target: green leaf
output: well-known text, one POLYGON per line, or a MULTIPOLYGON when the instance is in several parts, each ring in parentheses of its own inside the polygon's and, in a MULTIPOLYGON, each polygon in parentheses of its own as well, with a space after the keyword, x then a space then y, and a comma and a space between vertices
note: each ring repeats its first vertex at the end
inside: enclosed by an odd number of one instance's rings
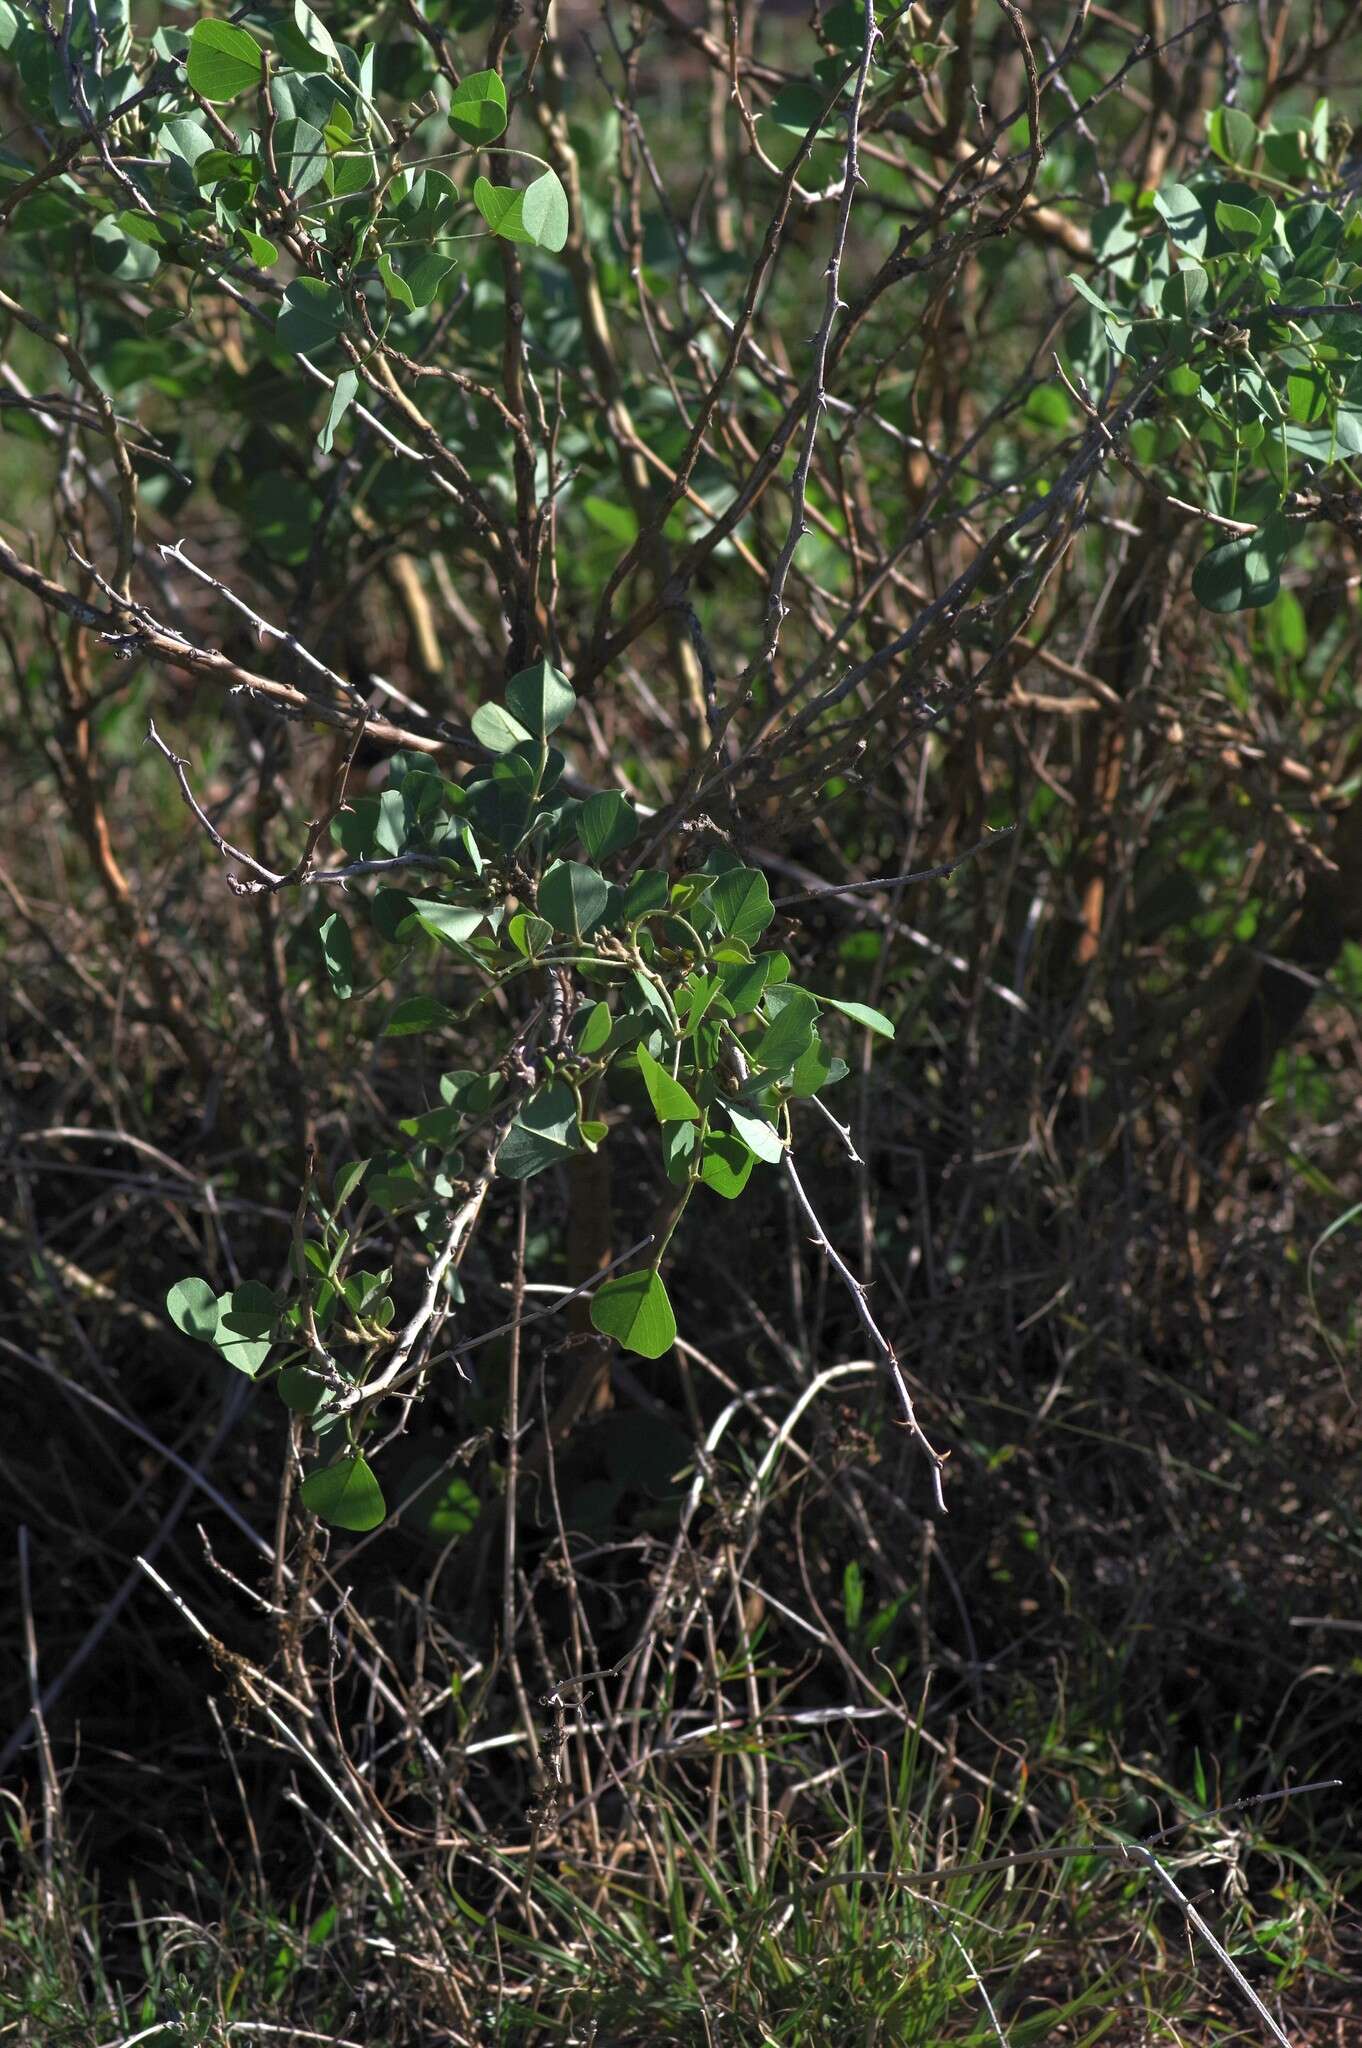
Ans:
POLYGON ((1077 274, 1069 274, 1067 280, 1080 297, 1107 320, 1111 320, 1117 317, 1113 310, 1084 279, 1077 274))
POLYGON ((1154 198, 1154 207, 1164 221, 1175 244, 1195 257, 1203 253, 1207 237, 1207 219, 1196 193, 1186 186, 1178 183, 1168 183, 1154 198))
POLYGON ((578 1146, 576 1095, 567 1083, 558 1081, 541 1091, 519 1112, 502 1144, 497 1160, 497 1171, 507 1179, 523 1181, 565 1160, 578 1146))
POLYGON ((275 133, 275 152, 281 179, 296 197, 301 197, 314 186, 327 179, 329 166, 326 147, 320 127, 303 117, 292 117, 279 123, 275 133))
POLYGON ((187 78, 192 89, 210 102, 225 103, 260 83, 263 77, 262 48, 245 29, 227 22, 205 19, 197 22, 190 35, 187 62, 187 78))
POLYGON ((556 929, 580 940, 588 936, 605 914, 609 901, 609 886, 601 875, 591 868, 577 862, 561 861, 554 864, 544 876, 538 891, 538 908, 541 914, 549 918, 556 929))
POLYGON ((637 814, 628 799, 620 791, 606 791, 593 796, 583 804, 575 819, 577 832, 592 861, 599 861, 631 844, 638 834, 637 814))
POLYGON ((576 704, 576 696, 566 678, 546 661, 542 661, 520 672, 508 682, 505 692, 506 706, 528 735, 544 737, 556 730, 572 713, 576 704))
POLYGON ((337 1171, 333 1185, 333 1201, 336 1209, 341 1208, 359 1186, 370 1162, 367 1158, 347 1163, 337 1171))
POLYGON ((817 999, 821 1005, 845 1015, 874 1033, 892 1040, 895 1036, 895 1027, 892 1021, 879 1010, 860 1003, 819 995, 817 999))
POLYGON ((725 935, 751 943, 765 931, 775 915, 765 875, 759 870, 739 867, 720 875, 708 893, 708 900, 725 935))
POLYGON ((91 234, 92 252, 96 268, 104 275, 121 282, 143 282, 153 277, 160 265, 160 259, 155 250, 138 237, 130 236, 118 218, 108 217, 98 223, 91 234))
POLYGON ((493 1103, 501 1092, 504 1084, 503 1076, 498 1071, 482 1074, 469 1070, 456 1070, 440 1076, 439 1090, 442 1100, 449 1105, 458 1107, 463 1114, 481 1116, 493 1103))
POLYGON ((824 14, 822 24, 824 34, 835 47, 848 51, 858 59, 864 43, 866 11, 862 0, 842 0, 824 14))
POLYGON ((847 1063, 831 1053, 819 1036, 815 1035, 813 1041, 794 1067, 790 1082, 791 1093, 796 1099, 807 1100, 844 1078, 849 1071, 847 1063))
POLYGON ((1215 222, 1222 232, 1238 242, 1253 244, 1265 233, 1260 217, 1249 209, 1227 201, 1220 201, 1215 207, 1215 222))
POLYGON ((647 869, 636 873, 631 879, 625 892, 623 911, 623 922, 632 923, 651 913, 666 909, 669 901, 667 876, 663 870, 647 869))
POLYGON ((665 1287, 658 1273, 648 1270, 613 1278, 598 1288, 591 1300, 591 1324, 601 1334, 615 1339, 622 1348, 646 1359, 659 1359, 672 1347, 676 1337, 676 1321, 665 1287))
POLYGON ((403 279, 417 309, 424 309, 432 304, 445 280, 456 267, 455 260, 434 249, 427 249, 403 258, 403 279))
POLYGON ((828 95, 805 82, 797 81, 783 87, 772 103, 767 115, 771 122, 792 134, 802 137, 812 129, 817 135, 828 136, 836 135, 838 122, 837 109, 828 107, 828 95))
POLYGON ((403 1497, 396 1505, 405 1525, 420 1528, 428 1536, 443 1544, 468 1533, 475 1525, 482 1504, 468 1482, 460 1476, 449 1474, 443 1464, 432 1457, 421 1460, 406 1480, 403 1497))
POLYGON ((491 703, 477 707, 471 721, 472 729, 476 738, 494 754, 499 755, 508 753, 531 738, 532 734, 500 705, 491 703))
MULTIPOLYGON (((416 924, 425 932, 464 958, 469 957, 465 941, 477 931, 485 916, 484 907, 441 902, 431 899, 413 899, 412 908, 416 924)), ((400 933, 406 935, 405 921, 400 933)))
POLYGON ((772 1022, 750 1049, 753 1063, 768 1072, 782 1074, 793 1067, 813 1042, 818 1006, 813 996, 802 990, 794 990, 780 1007, 772 1022))
POLYGON ((1249 116, 1237 108, 1217 107, 1207 113, 1207 136, 1212 150, 1225 161, 1234 165, 1247 165, 1251 160, 1258 144, 1258 132, 1255 124, 1249 116))
MULTIPOLYGON (((325 64, 341 65, 340 53, 331 35, 315 12, 301 0, 294 0, 292 11, 294 25, 305 50, 321 56, 325 64)), ((310 64, 306 68, 311 71, 317 68, 310 64)))
POLYGON ((267 238, 249 229, 243 227, 238 230, 254 263, 262 269, 268 269, 277 261, 279 252, 277 246, 267 238))
POLYGON ((370 1467, 360 1454, 346 1454, 330 1466, 313 1469, 304 1480, 301 1490, 303 1505, 332 1526, 359 1533, 374 1529, 384 1520, 387 1510, 380 1487, 370 1467))
POLYGON ((213 1341, 229 1363, 248 1377, 253 1377, 267 1359, 271 1347, 270 1334, 279 1314, 279 1305, 272 1291, 258 1282, 248 1281, 218 1300, 219 1320, 213 1341))
POLYGON ((1291 541, 1291 523, 1278 512, 1252 534, 1236 538, 1210 551, 1197 565, 1192 576, 1193 593, 1205 609, 1221 614, 1267 606, 1279 594, 1280 572, 1291 541))
POLYGON ((319 927, 318 934, 325 963, 334 993, 341 999, 348 999, 353 992, 354 961, 351 936, 344 918, 338 913, 331 913, 319 927))
POLYGON ((684 1184, 689 1177, 690 1165, 699 1137, 699 1125, 693 1122, 680 1121, 662 1126, 662 1149, 664 1169, 675 1184, 684 1184))
POLYGON ((224 181, 242 177, 252 179, 257 171, 254 161, 240 154, 220 149, 209 149, 196 159, 193 168, 195 184, 204 189, 224 181))
POLYGON ((495 185, 480 175, 475 181, 473 194, 475 206, 492 232, 514 242, 529 243, 532 239, 524 229, 522 219, 523 193, 513 188, 495 185))
POLYGON ((780 1136, 764 1118, 725 1105, 735 1132, 758 1158, 769 1164, 779 1164, 785 1149, 780 1136))
POLYGON ((609 1039, 614 1019, 608 1004, 603 1000, 595 1003, 588 1013, 577 1040, 577 1051, 588 1058, 603 1049, 609 1039))
POLYGON ((705 1185, 725 1199, 736 1199, 745 1188, 756 1162, 756 1156, 740 1137, 720 1131, 710 1131, 706 1135, 702 1149, 700 1179, 705 1185))
POLYGON ((1162 312, 1175 318, 1192 318, 1207 298, 1209 282, 1207 272, 1195 263, 1183 262, 1175 273, 1164 281, 1160 301, 1162 312))
POLYGON ((282 1369, 275 1383, 280 1398, 290 1411, 306 1415, 312 1415, 326 1395, 326 1383, 322 1376, 304 1367, 296 1366, 282 1369))
POLYGON ((282 346, 299 355, 313 355, 334 343, 344 323, 345 307, 339 289, 321 279, 297 278, 285 289, 283 305, 276 322, 275 335, 282 346))
POLYGON ((755 1012, 767 984, 773 956, 766 953, 753 961, 720 962, 718 971, 723 993, 736 1019, 755 1012))
POLYGON ((326 420, 318 437, 318 445, 324 453, 330 453, 333 447, 335 432, 353 402, 358 389, 359 378, 357 373, 351 370, 344 370, 336 377, 326 420))
POLYGON ((191 1277, 176 1283, 166 1295, 166 1307, 171 1320, 183 1334, 197 1341, 211 1343, 215 1336, 219 1317, 218 1298, 214 1289, 203 1278, 191 1277))
POLYGON ((700 1115, 699 1107, 688 1092, 644 1047, 639 1046, 637 1056, 651 1103, 660 1123, 696 1121, 700 1115))
POLYGON ((523 193, 521 222, 530 242, 553 253, 561 251, 566 242, 569 229, 569 211, 566 193, 555 171, 548 167, 523 193))
POLYGON ((507 936, 523 957, 530 958, 542 950, 553 939, 553 926, 545 919, 531 913, 521 912, 511 917, 507 925, 507 936))
POLYGON ((400 1037, 432 1031, 456 1022, 455 1014, 443 1004, 428 995, 415 995, 399 1002, 382 1035, 386 1037, 400 1037))
POLYGON ((491 70, 466 74, 453 92, 447 116, 450 125, 463 140, 475 146, 490 143, 503 133, 507 124, 507 99, 504 85, 499 75, 491 70))
POLYGON ((379 258, 379 271, 387 293, 390 298, 410 311, 414 311, 416 303, 408 284, 395 269, 387 252, 381 252, 379 258))
POLYGON ((708 1010, 721 991, 722 985, 717 974, 691 977, 676 994, 678 1010, 684 995, 686 1008, 682 1031, 684 1037, 693 1037, 708 1010))

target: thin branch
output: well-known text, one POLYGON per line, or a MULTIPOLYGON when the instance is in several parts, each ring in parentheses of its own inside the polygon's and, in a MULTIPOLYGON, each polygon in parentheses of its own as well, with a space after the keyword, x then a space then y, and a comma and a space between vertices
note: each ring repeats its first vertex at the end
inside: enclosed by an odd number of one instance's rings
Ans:
POLYGON ((939 1513, 946 1514, 941 1475, 947 1459, 932 1446, 922 1429, 896 1353, 882 1332, 869 1308, 866 1291, 834 1247, 803 1186, 791 1155, 787 1152, 784 1158, 784 1171, 817 1243, 850 1295, 858 1317, 893 1385, 907 1426, 929 1462, 935 1504, 939 1513))
POLYGON ((948 877, 978 854, 1015 833, 1018 827, 1010 826, 990 832, 987 837, 949 861, 928 869, 895 876, 879 877, 854 883, 824 887, 775 900, 774 907, 779 910, 832 897, 841 897, 872 893, 887 889, 948 877))

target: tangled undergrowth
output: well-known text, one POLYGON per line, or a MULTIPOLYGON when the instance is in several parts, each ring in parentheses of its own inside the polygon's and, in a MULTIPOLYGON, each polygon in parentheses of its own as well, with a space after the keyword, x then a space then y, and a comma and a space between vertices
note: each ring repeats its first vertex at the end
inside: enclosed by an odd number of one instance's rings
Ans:
POLYGON ((91 31, 3 5, 3 720, 0 961, 0 1467, 10 1511, 0 2040, 46 2044, 824 2043, 1321 2044, 1359 2039, 1358 1688, 1362 1529, 1356 1384, 1362 966, 1354 156, 1345 96, 1359 41, 1348 5, 1146 9, 1148 37, 1087 6, 629 12, 309 9, 150 29, 100 2, 91 31), (474 1202, 443 1293, 437 1247, 474 1202))

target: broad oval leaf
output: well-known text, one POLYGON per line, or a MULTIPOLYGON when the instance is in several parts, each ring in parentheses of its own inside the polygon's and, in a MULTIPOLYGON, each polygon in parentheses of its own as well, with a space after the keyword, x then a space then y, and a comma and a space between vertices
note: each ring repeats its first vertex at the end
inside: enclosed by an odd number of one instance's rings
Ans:
POLYGON ((541 882, 538 893, 538 909, 558 930, 580 940, 589 935, 605 914, 609 903, 609 886, 603 877, 592 868, 573 861, 559 861, 550 868, 541 882))
POLYGON ((646 869, 635 874, 629 882, 625 894, 622 914, 625 922, 632 923, 647 915, 666 909, 668 904, 668 880, 664 870, 646 869))
POLYGON ((814 998, 802 990, 792 990, 762 1035, 750 1048, 752 1060, 759 1067, 770 1073, 783 1073, 794 1066, 812 1043, 818 1006, 814 998))
POLYGON ((621 1348, 648 1359, 659 1359, 672 1347, 677 1334, 674 1313, 664 1285, 657 1272, 646 1270, 607 1280, 593 1295, 590 1314, 593 1327, 603 1335, 614 1338, 621 1348))
POLYGON ((249 1377, 254 1377, 266 1360, 271 1347, 271 1333, 279 1313, 279 1305, 272 1291, 259 1282, 246 1281, 218 1301, 219 1317, 213 1341, 229 1364, 249 1377))
POLYGON ((603 1049, 609 1039, 613 1023, 613 1016, 608 1004, 602 1000, 596 1002, 587 1015, 577 1040, 577 1051, 585 1056, 591 1056, 603 1049))
POLYGON ((1220 106, 1209 111, 1206 120, 1208 140, 1213 151, 1225 161, 1235 165, 1247 165, 1254 155, 1258 140, 1258 131, 1252 118, 1238 108, 1220 106))
POLYGON ((702 1183, 724 1198, 731 1200, 741 1195, 746 1186, 756 1162, 756 1155, 737 1135, 711 1130, 703 1143, 700 1176, 702 1183))
POLYGON ((576 817, 576 830, 592 861, 599 861, 631 844, 637 835, 638 821, 634 808, 622 792, 612 790, 598 793, 585 801, 576 817))
POLYGON ((471 720, 472 729, 476 738, 495 755, 505 755, 532 737, 531 732, 499 704, 489 703, 478 707, 471 720))
POLYGON ((580 1146, 577 1124, 577 1099, 571 1087, 561 1080, 544 1089, 522 1108, 511 1126, 497 1156, 497 1170, 505 1179, 526 1180, 563 1161, 580 1146))
POLYGON ((217 1329, 219 1312, 217 1292, 203 1278, 191 1277, 176 1283, 166 1295, 166 1307, 171 1320, 182 1333, 197 1341, 212 1343, 217 1329))
POLYGON ((331 1465, 315 1469, 304 1480, 301 1491, 303 1504, 330 1525, 358 1533, 374 1529, 384 1520, 387 1510, 381 1489, 370 1467, 360 1454, 345 1455, 331 1465))
POLYGON ((299 355, 313 355, 332 345, 343 327, 345 315, 344 303, 338 288, 320 279, 298 277, 285 289, 283 305, 276 321, 275 335, 282 346, 299 355))
POLYGON ((326 1383, 322 1376, 304 1367, 296 1366, 282 1369, 275 1383, 280 1399, 290 1411, 305 1415, 313 1414, 326 1395, 326 1383))
POLYGON ((453 91, 447 114, 449 124, 464 141, 476 146, 495 141, 505 130, 507 123, 507 98, 502 78, 492 70, 468 73, 453 91))
POLYGON ((553 253, 561 251, 565 245, 569 229, 569 211, 566 193, 555 171, 548 167, 523 193, 521 220, 528 238, 535 244, 553 253))
POLYGON ((552 941, 553 927, 547 920, 531 913, 519 912, 510 918, 507 925, 507 937, 524 958, 531 958, 552 941))
POLYGON ((1179 183, 1168 183, 1154 198, 1154 206, 1166 225, 1173 240, 1178 247, 1195 257, 1203 253, 1207 237, 1207 219, 1196 193, 1188 187, 1179 183))
POLYGON ((473 194, 475 206, 492 232, 506 239, 518 242, 529 242, 533 239, 524 228, 522 219, 523 193, 513 188, 495 185, 480 175, 475 181, 473 194))
POLYGON ((769 1164, 779 1164, 785 1149, 779 1133, 762 1117, 726 1105, 734 1131, 758 1158, 769 1164))
POLYGON ((507 708, 531 736, 544 737, 556 730, 572 713, 576 704, 576 695, 566 677, 545 660, 540 662, 514 676, 507 684, 505 694, 507 708))
POLYGON ((396 270, 387 252, 381 252, 379 258, 379 271, 388 297, 409 311, 414 311, 416 302, 407 283, 396 270))
POLYGON ((1264 607, 1276 598, 1280 585, 1280 573, 1291 539, 1290 523, 1282 514, 1275 514, 1252 534, 1237 537, 1210 551, 1197 565, 1192 576, 1192 590, 1203 607, 1217 614, 1264 607))
POLYGON ((261 47, 247 30, 231 23, 208 19, 198 21, 191 32, 187 57, 187 77, 192 89, 210 102, 222 104, 261 83, 263 75, 261 47))
MULTIPOLYGON (((413 924, 464 958, 469 958, 464 942, 476 932, 485 915, 484 907, 444 902, 432 899, 412 899, 413 924)), ((405 920, 399 930, 399 937, 411 936, 405 920)))
POLYGON ((744 867, 733 869, 719 876, 707 894, 724 935, 751 943, 765 931, 773 919, 774 911, 766 878, 761 871, 744 867))

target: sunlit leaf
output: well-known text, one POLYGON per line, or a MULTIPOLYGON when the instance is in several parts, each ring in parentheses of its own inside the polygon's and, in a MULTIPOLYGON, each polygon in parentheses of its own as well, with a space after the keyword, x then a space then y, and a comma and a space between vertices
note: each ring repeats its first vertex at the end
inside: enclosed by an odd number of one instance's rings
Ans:
POLYGON ((379 1483, 362 1455, 347 1453, 331 1465, 314 1469, 304 1480, 301 1490, 303 1505, 330 1525, 358 1533, 376 1528, 385 1518, 387 1510, 379 1483))
POLYGON ((659 1359, 672 1347, 676 1337, 676 1321, 664 1283, 656 1272, 649 1270, 612 1278, 596 1290, 591 1303, 591 1323, 597 1331, 616 1340, 622 1348, 646 1359, 659 1359))

